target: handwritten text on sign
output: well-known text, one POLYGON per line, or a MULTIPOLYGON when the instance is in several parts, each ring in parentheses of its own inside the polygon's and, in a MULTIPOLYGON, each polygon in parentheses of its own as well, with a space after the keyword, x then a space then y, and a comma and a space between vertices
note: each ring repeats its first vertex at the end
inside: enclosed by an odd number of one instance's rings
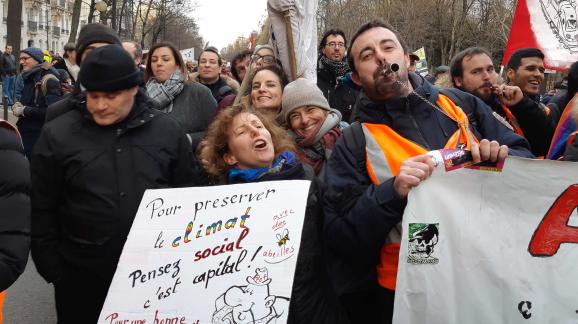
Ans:
POLYGON ((145 192, 124 249, 98 323, 110 324, 125 323, 202 323, 271 322, 282 323, 286 321, 294 273, 301 236, 309 185, 309 181, 278 181, 238 185, 196 188, 150 190, 145 192))

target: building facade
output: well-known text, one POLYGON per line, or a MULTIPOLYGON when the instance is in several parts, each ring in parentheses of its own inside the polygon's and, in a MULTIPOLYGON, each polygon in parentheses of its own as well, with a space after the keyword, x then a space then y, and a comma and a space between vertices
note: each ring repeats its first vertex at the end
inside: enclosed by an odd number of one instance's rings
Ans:
MULTIPOLYGON (((23 3, 21 39, 20 49, 32 46, 53 51, 62 54, 64 46, 68 41, 71 31, 72 13, 74 1, 68 0, 24 0, 23 3)), ((8 1, 23 1, 21 0, 1 0, 2 4, 0 8, 2 16, 2 23, 0 27, 0 35, 4 35, 0 39, 0 49, 4 49, 6 45, 8 1)), ((88 20, 89 3, 83 1, 82 4, 78 31, 88 20)))

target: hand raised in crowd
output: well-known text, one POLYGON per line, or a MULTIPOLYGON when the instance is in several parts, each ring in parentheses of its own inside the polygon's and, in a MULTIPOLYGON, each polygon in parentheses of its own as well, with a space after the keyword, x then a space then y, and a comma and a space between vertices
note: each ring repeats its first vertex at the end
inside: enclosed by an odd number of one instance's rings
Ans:
POLYGON ((511 86, 504 84, 498 85, 500 86, 493 87, 493 91, 499 99, 502 104, 509 107, 513 106, 519 103, 523 98, 523 93, 521 89, 517 86, 511 86))
POLYGON ((417 186, 431 175, 435 167, 432 157, 428 155, 419 155, 405 160, 401 165, 400 170, 394 181, 394 189, 401 198, 406 198, 409 192, 412 188, 417 186))
POLYGON ((478 163, 484 161, 488 161, 494 162, 501 161, 505 160, 508 154, 508 147, 505 145, 501 145, 496 141, 490 141, 486 139, 482 139, 479 144, 475 143, 471 146, 471 152, 473 159, 474 163, 478 163))

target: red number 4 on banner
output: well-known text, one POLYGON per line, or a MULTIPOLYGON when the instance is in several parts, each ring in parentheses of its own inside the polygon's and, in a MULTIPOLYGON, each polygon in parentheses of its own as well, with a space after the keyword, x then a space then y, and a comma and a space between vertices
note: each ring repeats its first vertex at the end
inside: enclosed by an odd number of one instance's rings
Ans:
POLYGON ((544 217, 533 235, 528 248, 530 255, 538 257, 547 257, 555 255, 562 243, 578 243, 578 227, 571 226, 567 225, 573 211, 578 207, 578 184, 574 184, 567 188, 558 198, 550 208, 544 217))

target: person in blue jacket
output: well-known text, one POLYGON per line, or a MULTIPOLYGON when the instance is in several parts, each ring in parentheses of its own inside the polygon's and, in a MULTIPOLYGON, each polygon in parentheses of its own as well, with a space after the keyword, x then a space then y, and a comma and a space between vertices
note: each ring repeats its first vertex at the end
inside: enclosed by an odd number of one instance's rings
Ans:
POLYGON ((26 156, 30 158, 34 146, 40 134, 41 129, 44 124, 47 106, 59 100, 62 96, 62 92, 59 77, 59 73, 49 64, 44 62, 43 52, 37 48, 31 47, 20 51, 20 63, 23 67, 22 77, 23 85, 19 100, 12 107, 14 116, 19 117, 17 127, 21 134, 26 156))

